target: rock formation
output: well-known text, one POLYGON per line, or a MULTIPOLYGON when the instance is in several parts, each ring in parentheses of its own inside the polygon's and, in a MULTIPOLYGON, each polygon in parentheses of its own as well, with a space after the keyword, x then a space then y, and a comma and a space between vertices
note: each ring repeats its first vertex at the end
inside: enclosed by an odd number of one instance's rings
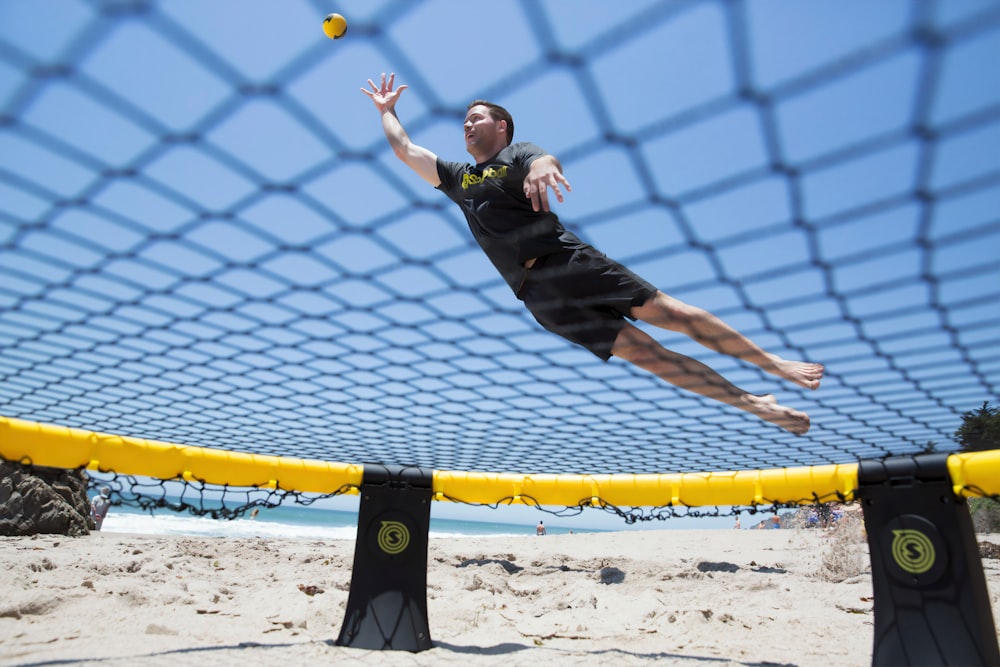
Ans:
POLYGON ((9 536, 33 535, 41 533, 74 536, 86 535, 94 526, 91 519, 87 494, 88 477, 84 471, 29 466, 0 460, 0 535, 9 536))

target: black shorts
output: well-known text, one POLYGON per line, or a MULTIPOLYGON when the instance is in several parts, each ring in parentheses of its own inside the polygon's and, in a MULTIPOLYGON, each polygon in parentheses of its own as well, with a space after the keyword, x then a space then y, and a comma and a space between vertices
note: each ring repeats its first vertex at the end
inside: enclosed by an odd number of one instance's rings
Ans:
POLYGON ((586 246, 576 250, 538 258, 532 268, 528 270, 517 294, 535 318, 544 328, 586 348, 605 361, 610 358, 612 345, 625 324, 625 318, 632 319, 631 309, 646 303, 657 291, 656 287, 590 246, 586 246))

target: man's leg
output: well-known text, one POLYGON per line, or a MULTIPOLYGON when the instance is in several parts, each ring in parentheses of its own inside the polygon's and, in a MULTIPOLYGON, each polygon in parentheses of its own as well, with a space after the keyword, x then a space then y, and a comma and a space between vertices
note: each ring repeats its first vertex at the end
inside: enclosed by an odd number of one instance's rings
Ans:
POLYGON ((632 308, 632 314, 635 318, 661 328, 682 333, 713 350, 754 364, 767 372, 809 389, 818 389, 825 369, 821 364, 786 360, 765 351, 714 315, 704 310, 682 302, 658 290, 644 305, 632 308))
POLYGON ((738 388, 705 364, 664 348, 650 336, 627 322, 616 338, 611 350, 612 354, 656 375, 662 379, 681 388, 744 410, 796 434, 802 434, 808 431, 811 423, 807 414, 779 405, 772 395, 755 395, 738 388))

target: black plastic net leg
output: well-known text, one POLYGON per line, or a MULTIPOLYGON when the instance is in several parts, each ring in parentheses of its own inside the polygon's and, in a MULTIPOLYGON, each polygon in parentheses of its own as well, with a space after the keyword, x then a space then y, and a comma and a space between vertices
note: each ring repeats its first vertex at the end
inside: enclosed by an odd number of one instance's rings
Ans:
POLYGON ((859 463, 859 487, 872 562, 875 621, 873 665, 957 665, 986 667, 1000 665, 1000 653, 985 579, 971 518, 964 498, 955 495, 947 466, 947 454, 930 454, 859 463))
POLYGON ((412 467, 366 465, 360 490, 361 496, 358 523, 358 530, 350 591, 343 625, 337 643, 343 646, 379 650, 402 650, 416 652, 431 648, 432 644, 427 618, 426 591, 427 556, 432 490, 432 470, 412 467))

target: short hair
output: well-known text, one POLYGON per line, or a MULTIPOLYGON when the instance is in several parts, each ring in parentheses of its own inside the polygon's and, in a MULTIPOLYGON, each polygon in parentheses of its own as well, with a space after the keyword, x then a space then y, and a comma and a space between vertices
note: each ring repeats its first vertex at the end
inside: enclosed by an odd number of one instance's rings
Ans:
POLYGON ((496 121, 502 120, 507 122, 506 137, 508 147, 512 142, 514 131, 514 122, 510 113, 503 107, 494 103, 480 99, 476 99, 467 105, 467 111, 475 106, 482 106, 486 107, 491 118, 496 121))

